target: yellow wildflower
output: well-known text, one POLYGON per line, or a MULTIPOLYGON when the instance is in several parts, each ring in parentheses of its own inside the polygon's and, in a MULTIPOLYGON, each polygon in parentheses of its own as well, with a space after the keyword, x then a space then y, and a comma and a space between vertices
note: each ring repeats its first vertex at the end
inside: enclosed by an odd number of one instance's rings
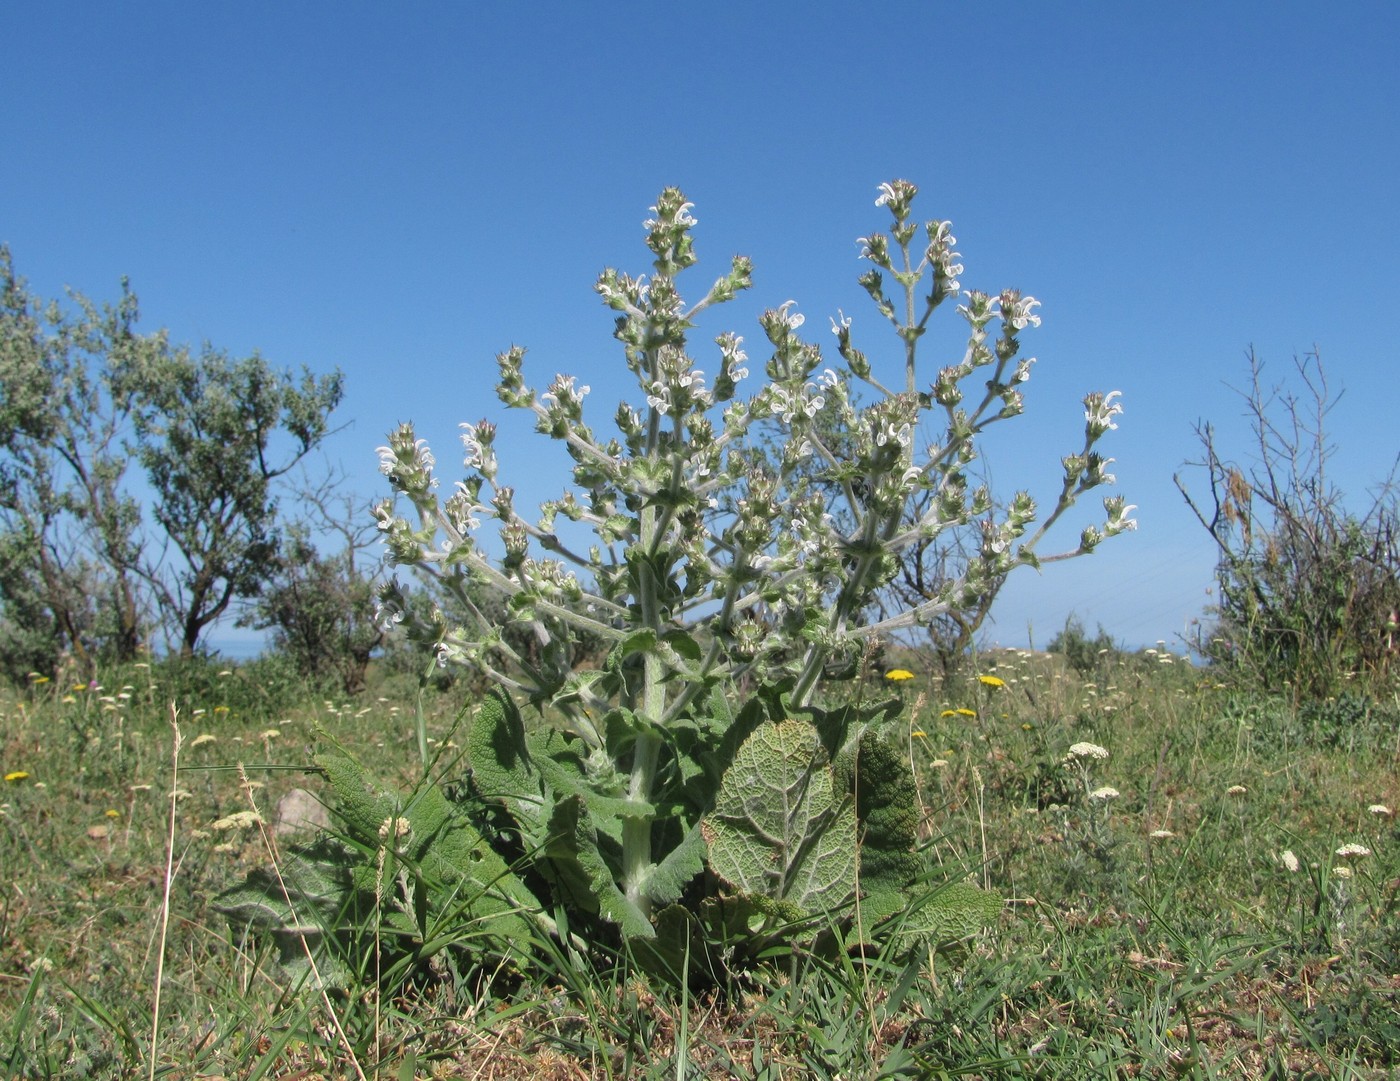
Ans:
POLYGON ((10 772, 4 775, 4 780, 9 783, 15 783, 28 779, 31 775, 26 771, 21 770, 10 772))
POLYGON ((107 809, 104 813, 106 817, 113 819, 120 818, 120 812, 115 809, 107 809))
POLYGON ((1005 681, 999 677, 992 675, 978 675, 979 682, 988 687, 999 688, 1005 686, 1005 681))
POLYGON ((915 678, 913 673, 904 669, 897 668, 886 672, 884 678, 891 681, 900 682, 915 678))

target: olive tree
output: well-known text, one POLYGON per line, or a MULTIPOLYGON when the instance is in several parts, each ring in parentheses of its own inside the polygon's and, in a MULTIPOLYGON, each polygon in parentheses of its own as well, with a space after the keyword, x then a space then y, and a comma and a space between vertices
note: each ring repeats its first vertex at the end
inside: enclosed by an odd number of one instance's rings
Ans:
POLYGON ((255 598, 274 567, 280 541, 275 483, 325 439, 329 416, 343 394, 341 373, 317 377, 304 368, 299 376, 274 369, 258 354, 238 361, 207 345, 198 355, 179 347, 145 359, 120 376, 121 386, 130 387, 134 402, 134 451, 153 490, 152 519, 161 531, 162 543, 154 560, 146 562, 143 572, 164 621, 183 656, 192 655, 205 630, 228 611, 235 600, 255 598))
POLYGON ((276 489, 280 478, 322 443, 343 392, 340 372, 324 376, 278 370, 258 355, 239 360, 206 345, 199 353, 171 343, 166 331, 140 334, 138 299, 124 279, 118 303, 100 306, 70 289, 67 304, 42 300, 15 274, 9 249, 0 248, 0 638, 11 674, 17 664, 42 669, 67 654, 80 666, 135 657, 158 631, 185 656, 194 653, 207 629, 239 601, 254 598, 274 566, 280 535, 276 489), (144 485, 132 483, 133 462, 144 475, 144 485))
POLYGON ((0 247, 0 538, 0 624, 7 658, 37 666, 40 656, 68 652, 85 665, 92 651, 120 660, 133 658, 144 643, 145 613, 137 571, 141 549, 141 510, 125 486, 132 393, 113 384, 114 371, 142 363, 165 348, 164 336, 136 334, 137 300, 124 280, 119 302, 101 307, 71 292, 72 310, 35 298, 15 273, 9 248, 0 247))

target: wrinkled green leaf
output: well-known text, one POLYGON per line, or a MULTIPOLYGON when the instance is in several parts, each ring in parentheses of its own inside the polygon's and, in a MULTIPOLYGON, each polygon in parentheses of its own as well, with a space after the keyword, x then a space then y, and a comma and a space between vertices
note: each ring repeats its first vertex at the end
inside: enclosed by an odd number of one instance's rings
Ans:
POLYGON ((851 899, 856 885, 857 856, 855 807, 849 798, 836 792, 832 774, 812 725, 793 720, 759 726, 740 748, 723 779, 713 812, 703 820, 711 869, 727 883, 747 895, 789 902, 809 913, 833 910, 851 899))
POLYGON ((941 943, 952 942, 980 932, 996 923, 1004 906, 1002 897, 967 882, 949 882, 934 889, 915 903, 903 924, 903 932, 941 943))
POLYGON ((327 944, 339 930, 356 927, 359 916, 350 868, 360 860, 357 854, 334 840, 325 839, 308 846, 295 847, 286 852, 277 870, 257 867, 244 880, 219 894, 213 901, 213 908, 227 917, 235 928, 251 927, 272 937, 278 949, 278 964, 297 980, 314 976, 310 955, 325 986, 344 986, 350 970, 327 944))

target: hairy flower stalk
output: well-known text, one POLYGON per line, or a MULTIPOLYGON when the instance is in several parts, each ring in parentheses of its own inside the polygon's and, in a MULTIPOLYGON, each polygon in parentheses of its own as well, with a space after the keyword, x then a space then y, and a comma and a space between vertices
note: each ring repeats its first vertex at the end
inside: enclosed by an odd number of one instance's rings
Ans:
POLYGON ((1020 492, 1002 509, 968 477, 987 427, 1019 415, 1034 359, 1021 356, 1020 333, 1041 323, 1034 297, 966 291, 949 221, 913 221, 914 184, 882 184, 877 202, 891 214, 890 231, 859 239, 870 267, 858 280, 901 343, 904 376, 887 389, 876 364, 855 344, 851 317, 832 320, 841 370, 826 365, 821 348, 801 335, 806 321, 792 300, 764 313, 759 323, 770 350, 763 384, 744 398, 750 363, 741 336, 721 333, 708 375, 687 350, 697 314, 750 288, 751 266, 740 256, 699 302, 687 308, 675 280, 694 264, 691 206, 676 188, 663 191, 645 227, 653 259, 650 277, 604 270, 595 289, 615 315, 614 332, 638 395, 615 410, 615 435, 600 438, 584 416, 588 388, 561 374, 540 394, 525 384, 521 348, 498 356, 500 401, 533 414, 537 431, 559 442, 572 461, 572 487, 529 522, 514 507, 514 489, 499 483, 494 424, 463 425, 466 476, 444 500, 430 450, 406 424, 380 450, 382 469, 409 512, 386 500, 375 511, 392 562, 417 568, 435 587, 427 615, 394 583, 382 593, 383 618, 430 648, 437 664, 467 665, 537 706, 545 720, 576 741, 590 803, 567 823, 589 869, 610 860, 619 898, 596 884, 607 917, 628 927, 677 895, 676 882, 698 873, 699 818, 713 810, 714 759, 745 682, 789 716, 819 704, 825 684, 853 676, 869 639, 916 626, 992 594, 1012 569, 1091 552, 1102 539, 1135 527, 1122 497, 1105 500, 1106 519, 1083 529, 1077 548, 1050 557, 1036 554, 1045 533, 1089 490, 1115 480, 1095 446, 1122 411, 1117 392, 1086 397, 1084 443, 1065 458, 1061 491, 1042 522, 1034 499, 1020 492), (871 601, 914 547, 960 527, 980 530, 980 545, 963 568, 910 609, 869 619, 871 601), (951 297, 969 332, 962 358, 938 370, 922 367, 917 349, 931 317, 951 297), (584 641, 607 662, 576 668, 573 646, 584 641))

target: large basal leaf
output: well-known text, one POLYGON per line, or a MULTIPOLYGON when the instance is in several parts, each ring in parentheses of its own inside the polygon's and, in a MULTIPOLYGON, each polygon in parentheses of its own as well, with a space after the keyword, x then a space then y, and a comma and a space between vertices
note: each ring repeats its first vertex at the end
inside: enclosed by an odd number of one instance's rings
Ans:
POLYGON ((246 879, 222 892, 213 900, 213 908, 226 916, 235 928, 250 927, 272 936, 278 950, 278 964, 296 979, 311 978, 318 972, 324 986, 343 986, 349 971, 336 952, 327 948, 327 942, 343 928, 363 916, 353 908, 356 896, 351 873, 355 854, 332 839, 326 839, 287 851, 277 871, 259 868, 249 873, 246 879), (315 958, 314 971, 310 959, 315 958))
MULTIPOLYGON (((452 904, 466 907, 476 917, 486 920, 498 934, 516 937, 528 929, 522 914, 537 911, 539 902, 465 817, 455 809, 435 784, 425 783, 408 796, 377 786, 362 765, 346 755, 319 755, 315 761, 324 770, 336 797, 332 811, 348 828, 348 834, 371 851, 383 844, 420 867, 434 907, 450 899, 452 904)), ((360 878, 379 877, 382 873, 363 862, 357 869, 360 878)))
POLYGON ((713 812, 702 823, 712 871, 742 894, 787 902, 810 914, 843 906, 854 894, 857 870, 856 820, 854 804, 845 793, 838 793, 814 727, 804 721, 792 720, 759 726, 740 747, 722 781, 713 812))
POLYGON ((977 933, 995 924, 1004 906, 1001 897, 967 882, 957 881, 943 884, 913 906, 902 926, 902 932, 938 943, 948 943, 977 933))

